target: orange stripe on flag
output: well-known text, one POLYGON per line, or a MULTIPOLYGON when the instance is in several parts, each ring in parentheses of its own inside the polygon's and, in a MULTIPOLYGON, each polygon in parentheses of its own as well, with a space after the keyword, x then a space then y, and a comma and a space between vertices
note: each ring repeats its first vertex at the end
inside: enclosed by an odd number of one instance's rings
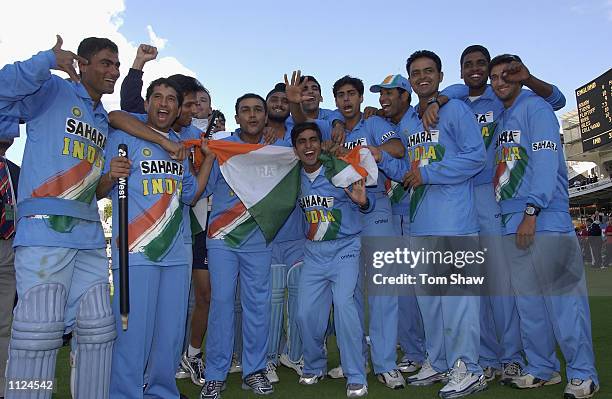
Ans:
POLYGON ((128 247, 131 247, 136 240, 162 217, 169 206, 173 196, 164 192, 159 200, 154 203, 150 208, 146 210, 133 221, 128 227, 128 247))
MULTIPOLYGON (((222 140, 210 140, 208 143, 209 148, 215 153, 217 160, 220 166, 233 156, 249 153, 263 147, 263 144, 253 144, 239 143, 222 140)), ((186 148, 195 147, 199 147, 201 144, 201 140, 197 139, 192 139, 190 140, 186 140, 182 142, 186 148)), ((196 151, 196 158, 201 158, 198 154, 196 151)), ((199 166, 197 161, 195 166, 199 166)))
POLYGON ((246 208, 242 202, 238 202, 236 205, 224 212, 218 217, 213 221, 210 222, 208 229, 208 237, 213 237, 219 230, 227 225, 237 218, 246 211, 246 208))
POLYGON ((79 163, 66 171, 51 178, 37 188, 32 193, 32 197, 57 197, 76 184, 85 178, 92 169, 92 165, 86 160, 81 160, 79 163))
POLYGON ((350 164, 355 170, 358 173, 364 178, 368 176, 366 169, 359 165, 361 160, 359 152, 360 149, 364 147, 361 146, 356 146, 346 155, 338 158, 350 164))
POLYGON ((219 165, 221 165, 233 156, 237 155, 246 154, 261 148, 265 146, 262 144, 252 144, 240 143, 232 142, 224 140, 213 140, 208 143, 209 148, 215 153, 219 165))

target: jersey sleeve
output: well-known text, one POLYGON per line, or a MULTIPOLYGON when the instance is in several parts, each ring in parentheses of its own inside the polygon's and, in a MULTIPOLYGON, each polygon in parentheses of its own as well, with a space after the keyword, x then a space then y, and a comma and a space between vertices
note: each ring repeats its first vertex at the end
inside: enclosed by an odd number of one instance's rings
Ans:
POLYGON ((383 171, 387 177, 393 180, 398 182, 402 182, 404 175, 409 171, 409 166, 406 159, 397 159, 393 157, 384 151, 380 151, 382 156, 381 161, 378 165, 379 169, 383 171))
POLYGON ((122 83, 120 93, 120 105, 122 110, 132 113, 145 113, 144 101, 141 94, 143 86, 143 71, 142 71, 131 68, 122 83))
POLYGON ((34 118, 45 110, 53 101, 58 90, 58 84, 62 79, 51 74, 50 69, 56 66, 55 55, 52 50, 40 52, 28 60, 4 66, 0 71, 0 113, 25 120, 29 120, 34 118))
POLYGON ((321 131, 322 137, 322 141, 327 141, 332 139, 332 123, 334 122, 327 120, 317 119, 313 121, 317 124, 317 125, 321 131))
MULTIPOLYGON (((449 133, 453 138, 457 147, 457 153, 452 156, 444 157, 440 162, 434 162, 424 166, 420 167, 421 177, 424 184, 458 184, 463 182, 474 176, 483 169, 486 161, 486 154, 483 141, 481 135, 480 129, 472 113, 466 105, 457 101, 453 101, 454 105, 446 104, 454 107, 449 121, 446 122, 449 133)), ((447 107, 445 111, 450 111, 447 107)))
POLYGON ((528 115, 529 143, 531 147, 529 164, 533 171, 532 178, 529 184, 528 202, 544 209, 548 207, 558 183, 559 157, 562 156, 560 152, 560 139, 559 126, 555 114, 546 107, 538 107, 528 115))
POLYGON ((461 84, 454 84, 445 88, 439 95, 445 96, 450 99, 465 100, 469 95, 469 89, 467 85, 461 84))
POLYGON ((184 204, 189 205, 193 204, 195 193, 197 192, 198 186, 197 188, 198 183, 196 178, 191 171, 190 167, 190 163, 187 157, 183 162, 184 172, 182 182, 181 200, 184 204))
POLYGON ((551 105, 554 111, 555 110, 556 111, 562 108, 566 105, 566 99, 562 92, 554 85, 551 85, 553 90, 551 95, 549 97, 545 98, 545 101, 551 105))
POLYGON ((203 194, 202 195, 203 197, 207 197, 213 194, 214 189, 217 184, 220 174, 221 174, 218 162, 215 158, 206 187, 203 194))
POLYGON ((368 132, 369 136, 368 142, 373 143, 373 145, 378 146, 383 144, 392 139, 397 139, 401 142, 400 137, 397 132, 396 126, 393 125, 386 120, 379 117, 373 116, 366 120, 366 122, 368 125, 368 132))

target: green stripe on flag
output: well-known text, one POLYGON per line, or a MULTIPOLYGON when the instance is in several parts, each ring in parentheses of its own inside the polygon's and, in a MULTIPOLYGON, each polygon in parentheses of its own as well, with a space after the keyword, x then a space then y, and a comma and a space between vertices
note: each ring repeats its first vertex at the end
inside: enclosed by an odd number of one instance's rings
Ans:
POLYGON ((322 239, 322 241, 334 240, 337 236, 340 229, 342 218, 342 214, 340 209, 332 209, 328 214, 328 220, 330 212, 335 220, 333 222, 329 221, 329 226, 322 239))
POLYGON ((225 243, 229 246, 233 248, 237 248, 241 246, 245 239, 250 236, 251 232, 256 229, 258 225, 252 216, 246 220, 223 237, 225 243))
MULTIPOLYGON (((516 192, 520 186, 527 167, 529 157, 528 156, 525 149, 521 146, 519 146, 519 157, 521 158, 514 161, 514 165, 510 171, 510 175, 508 183, 504 184, 501 188, 500 193, 501 200, 513 198, 516 192)), ((509 164, 506 165, 509 167, 509 164)))
POLYGON ((169 221, 157 237, 144 247, 144 255, 150 260, 156 262, 160 261, 165 255, 179 235, 179 231, 183 221, 182 210, 183 205, 181 204, 173 213, 169 221))
POLYGON ((249 209, 247 210, 260 227, 265 238, 268 243, 272 241, 289 216, 293 211, 296 205, 296 201, 300 187, 300 172, 302 165, 298 162, 268 194, 261 200, 249 209))
POLYGON ((339 159, 326 152, 321 152, 319 156, 319 160, 325 168, 325 177, 331 182, 333 177, 349 165, 346 161, 339 159))

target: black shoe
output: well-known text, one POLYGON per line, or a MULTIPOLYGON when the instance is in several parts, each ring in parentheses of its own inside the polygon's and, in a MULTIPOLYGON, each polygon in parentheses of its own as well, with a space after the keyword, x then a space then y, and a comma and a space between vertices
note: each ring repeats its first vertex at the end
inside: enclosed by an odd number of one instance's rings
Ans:
POLYGON ((221 392, 226 389, 225 381, 210 380, 205 383, 200 393, 200 399, 221 399, 221 392))

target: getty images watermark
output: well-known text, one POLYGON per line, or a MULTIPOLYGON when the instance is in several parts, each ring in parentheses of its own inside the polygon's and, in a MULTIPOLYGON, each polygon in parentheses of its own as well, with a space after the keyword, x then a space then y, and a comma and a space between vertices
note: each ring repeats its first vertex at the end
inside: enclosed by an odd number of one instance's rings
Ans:
POLYGON ((362 269, 369 295, 471 296, 494 295, 504 296, 523 295, 583 295, 587 292, 583 260, 581 250, 575 238, 570 236, 538 236, 529 248, 517 248, 515 236, 463 236, 459 237, 439 236, 422 237, 372 237, 362 238, 362 269))

